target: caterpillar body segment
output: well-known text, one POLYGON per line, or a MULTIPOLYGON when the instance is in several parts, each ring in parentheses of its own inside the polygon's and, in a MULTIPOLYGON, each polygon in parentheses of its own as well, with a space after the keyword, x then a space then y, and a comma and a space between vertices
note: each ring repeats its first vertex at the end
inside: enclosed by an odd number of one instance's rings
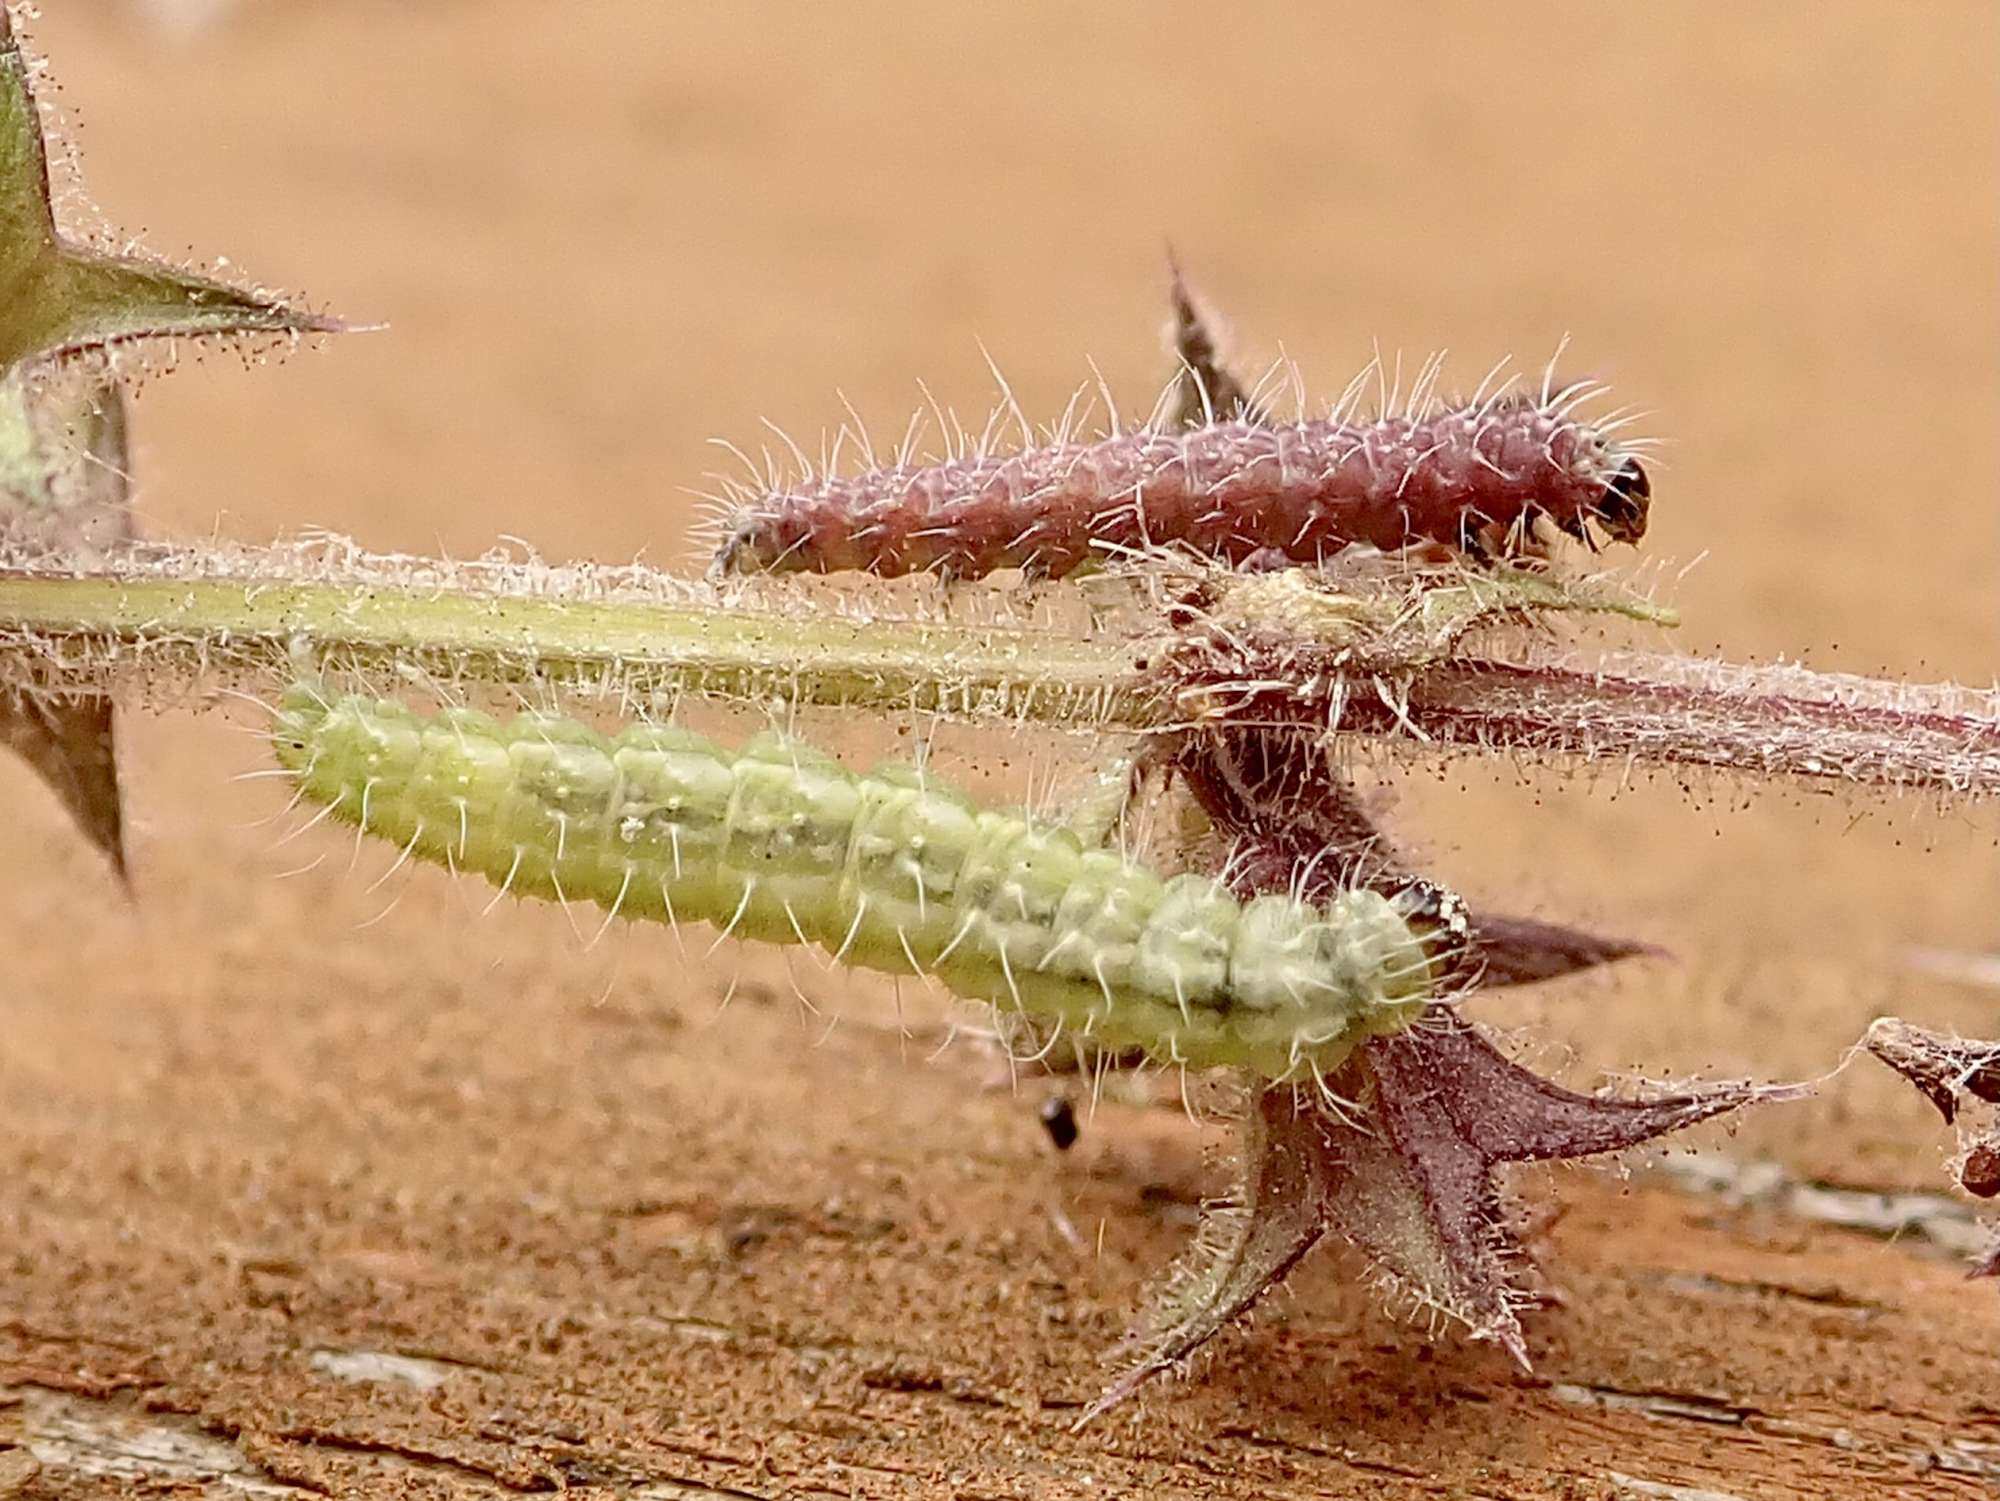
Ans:
POLYGON ((1096 1043, 1191 1067, 1242 1067, 1273 1081, 1327 1076, 1365 1038, 1411 1025, 1452 974, 1454 930, 1419 899, 1348 890, 1317 906, 1280 894, 1240 900, 1216 879, 1188 873, 1164 877, 1112 850, 1087 845, 1073 832, 985 808, 906 769, 860 775, 796 740, 764 735, 736 752, 682 730, 640 724, 611 737, 557 716, 527 715, 507 723, 464 709, 423 716, 398 703, 359 697, 329 699, 304 684, 287 691, 276 714, 273 747, 306 798, 420 858, 481 874, 510 892, 590 902, 622 917, 709 922, 731 937, 816 945, 858 968, 933 976, 959 995, 1025 1014, 1096 1043))
POLYGON ((1320 420, 1275 424, 1242 417, 1203 423, 1181 431, 1137 430, 1090 442, 879 468, 849 476, 824 476, 742 497, 713 563, 713 573, 862 571, 886 577, 926 571, 966 579, 1009 567, 1054 579, 1137 552, 1176 547, 1227 565, 1314 564, 1356 543, 1388 551, 1429 544, 1477 557, 1533 553, 1539 519, 1595 547, 1593 530, 1613 541, 1636 542, 1646 530, 1651 481, 1626 444, 1571 413, 1573 399, 1560 394, 1545 403, 1513 398, 1367 422, 1320 420))

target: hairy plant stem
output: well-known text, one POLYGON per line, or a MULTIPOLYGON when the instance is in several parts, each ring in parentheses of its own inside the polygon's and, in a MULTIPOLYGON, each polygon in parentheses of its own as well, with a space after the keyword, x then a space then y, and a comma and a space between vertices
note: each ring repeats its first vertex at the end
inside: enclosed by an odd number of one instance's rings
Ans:
POLYGON ((1420 745, 1439 752, 1527 754, 1601 765, 1688 766, 1971 799, 2000 792, 2000 703, 1989 693, 1632 653, 1584 661, 1543 641, 1478 633, 1566 609, 1660 619, 1665 612, 1598 587, 1558 586, 1539 576, 1446 575, 1412 588, 1407 575, 1146 576, 1111 582, 1092 605, 1073 592, 886 595, 845 593, 818 581, 697 582, 643 569, 493 560, 458 563, 366 553, 340 542, 266 547, 130 547, 91 572, 66 573, 48 560, 0 560, 0 686, 47 699, 107 693, 166 703, 227 683, 267 692, 306 666, 388 694, 416 681, 538 687, 649 709, 686 694, 750 704, 822 705, 1125 734, 1264 725, 1420 745))
POLYGON ((0 570, 0 681, 51 694, 110 691, 167 703, 216 681, 268 684, 295 676, 300 658, 392 693, 413 677, 445 683, 533 684, 645 705, 686 693, 731 700, 911 710, 967 717, 1126 722, 1142 717, 1116 697, 1138 681, 1124 644, 1003 623, 967 624, 828 609, 828 601, 770 590, 721 589, 637 570, 551 569, 535 563, 438 565, 426 561, 353 553, 327 564, 294 549, 233 550, 208 577, 184 576, 185 555, 77 576, 0 570))
POLYGON ((1793 668, 1764 668, 1660 655, 1620 654, 1587 671, 1552 663, 1468 659, 1434 664, 1380 694, 1356 693, 1351 682, 1339 689, 1238 696, 1219 712, 1232 723, 1332 726, 1359 737, 1412 740, 1441 749, 1522 753, 1584 763, 1698 767, 1762 778, 1786 778, 1977 799, 2000 793, 2000 707, 1988 696, 1940 686, 1904 685, 1793 668))

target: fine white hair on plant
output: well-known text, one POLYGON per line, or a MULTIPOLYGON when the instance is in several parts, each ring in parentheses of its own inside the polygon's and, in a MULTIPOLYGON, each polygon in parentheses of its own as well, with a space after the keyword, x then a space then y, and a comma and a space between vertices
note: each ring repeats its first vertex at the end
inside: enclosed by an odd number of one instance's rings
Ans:
POLYGON ((959 995, 1036 1018, 1104 1047, 1137 1049, 1159 1064, 1246 1068, 1268 1080, 1322 1080, 1369 1037, 1399 1031, 1447 993, 1463 934, 1427 884, 1396 895, 1353 889, 1316 904, 1282 892, 1243 900, 1210 875, 1162 875, 1071 830, 984 808, 906 767, 861 776, 799 740, 767 734, 732 752, 688 731, 641 723, 609 737, 581 723, 538 711, 504 722, 465 708, 426 717, 392 700, 330 696, 301 683, 280 700, 272 743, 306 797, 413 858, 483 875, 509 893, 594 903, 615 917, 712 923, 723 937, 820 947, 853 967, 932 976, 959 995))

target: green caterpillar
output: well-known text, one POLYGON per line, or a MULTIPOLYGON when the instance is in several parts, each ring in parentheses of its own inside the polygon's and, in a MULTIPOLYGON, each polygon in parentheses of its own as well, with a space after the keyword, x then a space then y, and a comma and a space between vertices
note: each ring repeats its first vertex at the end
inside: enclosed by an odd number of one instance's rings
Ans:
POLYGON ((1421 904, 1361 889, 1317 907, 1280 894, 1241 901, 1207 875, 1161 876, 1068 830, 985 809, 902 768, 862 776, 796 740, 764 735, 735 753, 684 730, 641 724, 612 737, 559 717, 531 713, 506 724, 465 709, 424 717, 393 701, 324 695, 304 684, 283 695, 272 734, 277 756, 305 798, 429 861, 478 872, 514 893, 591 901, 619 916, 711 922, 731 937, 820 945, 851 966, 932 976, 963 997, 1018 1010, 1101 1045, 1191 1067, 1244 1067, 1273 1082, 1326 1076, 1365 1038, 1409 1025, 1442 986, 1450 958, 1421 904))

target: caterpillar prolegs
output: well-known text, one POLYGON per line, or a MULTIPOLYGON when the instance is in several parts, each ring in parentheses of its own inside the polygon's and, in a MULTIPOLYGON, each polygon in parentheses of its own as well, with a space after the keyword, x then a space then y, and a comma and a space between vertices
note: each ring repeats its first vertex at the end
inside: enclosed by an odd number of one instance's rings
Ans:
POLYGON ((1244 1067, 1272 1081, 1327 1076, 1365 1038, 1409 1026, 1448 981, 1458 933, 1424 895, 1345 891, 1318 906, 1281 894, 1240 900, 1208 875, 1163 875, 1067 830, 985 808, 908 768, 861 775, 795 739, 766 735, 733 752, 686 730, 644 724, 608 736, 577 722, 537 712, 506 722, 460 708, 425 717, 394 701, 326 695, 301 684, 283 695, 272 734, 276 754, 306 799, 425 860, 479 873, 513 893, 590 901, 621 917, 711 922, 729 937, 818 945, 851 966, 932 976, 963 997, 1013 1009, 1101 1045, 1192 1067, 1244 1067))

